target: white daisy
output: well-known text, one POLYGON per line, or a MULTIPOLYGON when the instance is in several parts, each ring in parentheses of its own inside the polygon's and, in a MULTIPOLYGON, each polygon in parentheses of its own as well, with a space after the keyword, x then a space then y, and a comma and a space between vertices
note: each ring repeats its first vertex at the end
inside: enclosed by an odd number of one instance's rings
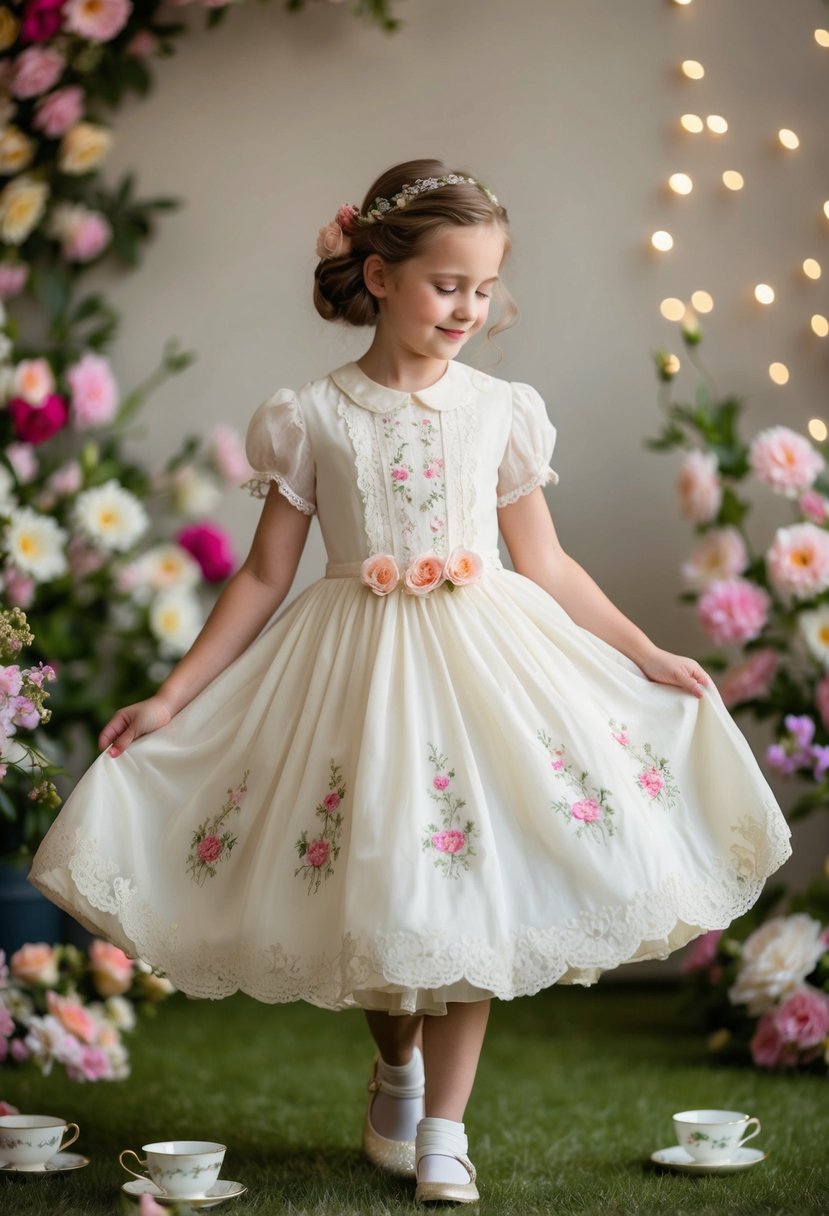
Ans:
POLYGON ((168 655, 182 655, 187 651, 199 632, 203 623, 201 609, 196 597, 186 589, 176 588, 160 592, 156 597, 150 609, 150 628, 161 644, 162 653, 168 655))
POLYGON ((157 591, 179 587, 192 588, 201 582, 201 570, 199 565, 187 550, 175 543, 163 543, 154 546, 139 557, 136 562, 138 579, 157 591))
POLYGON ((829 605, 823 605, 815 610, 799 613, 798 624, 804 639, 809 649, 818 661, 822 663, 825 667, 829 667, 829 605))
POLYGON ((41 583, 61 576, 67 569, 67 560, 64 547, 68 534, 55 520, 28 507, 17 507, 10 512, 10 520, 6 528, 5 543, 9 559, 17 569, 41 583))
POLYGON ((129 549, 149 526, 149 518, 143 506, 138 499, 115 479, 111 479, 103 485, 89 489, 77 496, 72 521, 90 541, 105 549, 112 551, 123 551, 129 549))

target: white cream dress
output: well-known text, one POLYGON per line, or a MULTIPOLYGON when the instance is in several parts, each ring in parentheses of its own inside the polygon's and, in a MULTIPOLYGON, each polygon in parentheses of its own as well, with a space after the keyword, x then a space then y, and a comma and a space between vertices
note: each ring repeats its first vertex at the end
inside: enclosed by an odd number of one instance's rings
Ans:
POLYGON ((789 829, 745 739, 712 686, 701 697, 650 681, 633 661, 573 621, 550 594, 500 563, 496 509, 559 477, 549 465, 556 435, 538 392, 450 361, 442 379, 412 395, 380 386, 351 362, 297 390, 278 388, 254 413, 247 432, 247 455, 258 476, 248 488, 262 496, 273 481, 297 510, 317 515, 327 553, 326 573, 279 611, 251 645, 162 729, 137 739, 116 759, 102 752, 77 784, 34 857, 31 882, 88 928, 165 971, 177 987, 194 996, 218 999, 240 988, 265 1003, 303 999, 320 1007, 442 1013, 447 1002, 523 996, 559 982, 589 984, 618 964, 666 956, 705 930, 726 926, 755 902, 766 879, 790 854, 789 829), (361 580, 361 564, 369 555, 393 555, 401 574, 421 554, 447 558, 460 548, 478 554, 484 567, 478 581, 412 595, 402 584, 380 596, 361 580))

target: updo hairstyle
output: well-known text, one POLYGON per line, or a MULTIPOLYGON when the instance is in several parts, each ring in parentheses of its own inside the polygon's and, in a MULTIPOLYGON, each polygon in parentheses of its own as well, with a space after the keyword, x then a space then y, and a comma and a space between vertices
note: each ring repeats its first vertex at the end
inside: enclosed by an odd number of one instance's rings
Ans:
MULTIPOLYGON (((428 190, 408 200, 404 207, 391 209, 373 223, 355 223, 350 230, 350 252, 321 259, 314 272, 314 306, 324 319, 357 326, 376 325, 380 309, 379 302, 366 287, 363 276, 363 264, 368 254, 377 253, 388 264, 399 264, 425 251, 429 241, 451 225, 491 224, 499 226, 505 238, 504 257, 509 253, 511 242, 506 208, 492 201, 477 185, 461 182, 428 190)), ((464 177, 475 176, 463 170, 451 170, 438 160, 420 159, 397 164, 386 171, 370 186, 359 212, 365 216, 377 198, 391 198, 417 179, 446 176, 452 172, 464 177)), ((514 323, 518 314, 517 304, 500 279, 493 294, 503 308, 501 318, 486 331, 488 340, 514 323)))

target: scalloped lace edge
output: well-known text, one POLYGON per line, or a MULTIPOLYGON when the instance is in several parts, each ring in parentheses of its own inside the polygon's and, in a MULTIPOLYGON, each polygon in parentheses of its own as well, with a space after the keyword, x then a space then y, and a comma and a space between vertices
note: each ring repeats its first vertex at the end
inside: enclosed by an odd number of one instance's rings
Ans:
POLYGON ((266 498, 271 482, 276 482, 279 491, 292 505, 305 514, 312 515, 316 513, 316 507, 294 491, 281 474, 274 472, 268 472, 259 474, 245 482, 241 488, 247 489, 252 496, 259 498, 266 498))
POLYGON ((559 481, 559 475, 548 465, 544 470, 535 475, 532 479, 516 489, 497 498, 495 505, 499 508, 515 503, 520 498, 539 486, 543 486, 551 482, 556 485, 559 481))

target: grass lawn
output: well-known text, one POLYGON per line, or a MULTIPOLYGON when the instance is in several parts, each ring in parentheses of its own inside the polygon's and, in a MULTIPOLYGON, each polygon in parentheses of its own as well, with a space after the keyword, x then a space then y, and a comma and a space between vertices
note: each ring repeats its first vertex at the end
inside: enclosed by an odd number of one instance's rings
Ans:
MULTIPOLYGON (((601 984, 590 989, 563 987, 509 1003, 495 1002, 479 1074, 466 1117, 472 1159, 479 1170, 480 1213, 641 1214, 756 1216, 829 1212, 829 1082, 816 1076, 780 1076, 708 1063, 703 1037, 680 1026, 676 990, 670 986, 601 984), (693 1177, 660 1171, 647 1161, 651 1151, 674 1143, 671 1115, 675 1110, 711 1105, 758 1114, 764 1129, 752 1144, 770 1153, 767 1161, 736 1175, 693 1177)), ((372 1049, 360 1012, 331 1014, 306 1005, 266 1006, 240 996, 216 1003, 173 998, 132 1037, 132 1076, 127 1082, 80 1085, 25 1070, 0 1069, 0 1095, 26 1112, 58 1114, 81 1125, 81 1137, 72 1149, 92 1157, 91 1166, 67 1175, 24 1179, 0 1176, 0 1212, 5 1216, 93 1216, 139 1210, 118 1189, 128 1177, 117 1163, 118 1150, 165 1138, 217 1139, 228 1146, 223 1176, 247 1183, 248 1193, 213 1210, 231 1215, 362 1213, 373 1216, 415 1212, 412 1183, 378 1174, 361 1156, 360 1139, 372 1049)))

